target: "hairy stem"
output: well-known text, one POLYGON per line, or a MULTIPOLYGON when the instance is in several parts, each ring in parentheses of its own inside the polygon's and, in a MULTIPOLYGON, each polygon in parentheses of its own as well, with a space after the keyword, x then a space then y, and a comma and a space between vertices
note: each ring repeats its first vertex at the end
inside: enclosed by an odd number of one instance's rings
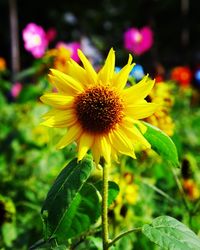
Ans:
POLYGON ((103 185, 102 202, 102 232, 103 246, 103 250, 107 250, 109 248, 108 245, 109 240, 108 223, 108 163, 107 165, 104 161, 103 168, 103 185))

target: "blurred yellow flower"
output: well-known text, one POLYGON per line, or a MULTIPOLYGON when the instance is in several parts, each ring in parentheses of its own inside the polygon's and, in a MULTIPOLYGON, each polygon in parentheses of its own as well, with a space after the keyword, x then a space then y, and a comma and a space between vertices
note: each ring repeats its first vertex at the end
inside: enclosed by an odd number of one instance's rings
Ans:
POLYGON ((54 68, 62 72, 63 72, 67 73, 68 71, 69 59, 71 58, 71 54, 70 50, 69 50, 63 46, 59 46, 58 48, 52 49, 48 51, 47 50, 46 57, 53 57, 53 68, 54 68))
POLYGON ((150 144, 143 136, 137 126, 140 126, 143 132, 146 131, 146 127, 139 122, 138 119, 143 119, 151 115, 157 110, 159 105, 154 103, 149 103, 144 99, 150 92, 154 85, 154 81, 150 80, 147 75, 139 83, 129 88, 125 88, 129 74, 133 67, 131 54, 127 64, 117 73, 115 73, 115 54, 113 49, 111 49, 106 60, 104 65, 97 74, 89 61, 79 49, 78 53, 79 57, 82 62, 83 68, 72 59, 69 60, 67 75, 55 69, 51 69, 49 77, 50 81, 57 89, 58 93, 46 93, 40 98, 44 102, 54 108, 43 116, 44 120, 41 124, 51 127, 68 128, 67 132, 57 145, 58 150, 76 141, 78 145, 78 160, 82 159, 90 148, 91 149, 95 162, 99 164, 100 156, 104 158, 106 162, 110 162, 111 158, 117 160, 117 154, 120 153, 136 158, 134 152, 135 146, 139 143, 145 148, 150 148, 150 144))
POLYGON ((174 132, 175 126, 175 125, 170 115, 170 112, 174 102, 174 100, 171 93, 171 86, 163 82, 161 83, 156 84, 152 91, 149 95, 148 97, 149 101, 160 104, 160 108, 152 115, 145 119, 146 121, 155 126, 159 128, 167 134, 167 135, 172 136, 174 132))
POLYGON ((200 196, 200 190, 199 190, 197 185, 193 179, 184 179, 183 182, 183 188, 185 192, 190 200, 195 200, 199 198, 200 196))
POLYGON ((49 142, 49 134, 47 128, 46 128, 43 126, 39 126, 41 125, 37 126, 34 129, 33 127, 32 133, 32 137, 33 141, 34 141, 40 146, 41 146, 49 142))
POLYGON ((128 185, 125 190, 125 198, 127 202, 127 203, 132 205, 136 203, 138 198, 138 185, 134 184, 130 185, 128 185))
POLYGON ((139 189, 138 185, 133 182, 133 175, 134 174, 126 172, 122 177, 120 174, 115 174, 114 177, 115 182, 118 183, 118 184, 120 188, 120 192, 116 199, 116 203, 119 204, 127 204, 132 205, 136 203, 138 199, 138 193, 139 189))
POLYGON ((115 200, 115 202, 111 204, 110 208, 109 209, 111 213, 111 210, 115 220, 121 222, 119 221, 126 220, 126 223, 129 227, 130 222, 134 215, 132 210, 127 208, 130 206, 136 204, 139 198, 139 187, 136 183, 135 185, 133 175, 134 174, 127 172, 124 174, 114 172, 116 173, 112 173, 113 180, 119 185, 120 191, 118 195, 115 200))

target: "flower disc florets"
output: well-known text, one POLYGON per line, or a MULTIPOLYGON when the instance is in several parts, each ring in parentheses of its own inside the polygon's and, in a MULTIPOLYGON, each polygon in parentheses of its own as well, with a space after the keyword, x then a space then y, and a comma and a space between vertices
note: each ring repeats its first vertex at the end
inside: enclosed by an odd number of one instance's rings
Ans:
POLYGON ((123 102, 122 100, 115 91, 108 87, 103 86, 99 85, 101 86, 96 86, 88 88, 82 93, 78 95, 75 99, 75 111, 79 122, 84 130, 93 133, 106 133, 115 128, 115 125, 119 123, 123 117, 123 102))

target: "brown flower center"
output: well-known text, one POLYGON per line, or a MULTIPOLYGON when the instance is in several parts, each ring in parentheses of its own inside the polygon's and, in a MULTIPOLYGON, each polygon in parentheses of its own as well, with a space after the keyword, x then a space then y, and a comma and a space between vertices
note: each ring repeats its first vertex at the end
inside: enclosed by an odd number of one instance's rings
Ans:
POLYGON ((86 90, 75 98, 75 111, 79 122, 84 130, 88 132, 95 133, 107 133, 116 126, 115 125, 121 121, 123 116, 123 103, 121 99, 117 93, 113 90, 107 87, 101 86, 94 86, 96 87, 91 87, 86 90))

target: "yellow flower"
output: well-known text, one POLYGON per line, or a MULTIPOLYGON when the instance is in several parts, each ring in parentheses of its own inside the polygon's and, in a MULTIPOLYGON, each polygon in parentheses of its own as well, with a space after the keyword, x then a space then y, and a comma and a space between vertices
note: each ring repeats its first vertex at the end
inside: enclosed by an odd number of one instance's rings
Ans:
POLYGON ((66 48, 62 46, 59 47, 48 51, 47 50, 46 56, 49 57, 53 57, 53 67, 58 70, 62 72, 63 72, 67 73, 68 71, 69 60, 71 56, 71 51, 66 48))
POLYGON ((113 176, 115 182, 118 183, 118 184, 120 188, 120 192, 116 199, 116 205, 118 205, 122 206, 123 204, 127 204, 132 205, 136 203, 138 199, 139 195, 139 187, 138 185, 134 183, 134 178, 132 173, 127 172, 123 174, 124 175, 118 173, 114 173, 113 176))
POLYGON ((32 131, 32 136, 34 141, 36 141, 37 145, 41 146, 47 143, 48 141, 49 143, 49 134, 47 128, 44 127, 39 125, 40 126, 36 126, 32 131))
POLYGON ((163 82, 164 83, 160 83, 156 84, 153 90, 148 97, 148 99, 149 99, 155 103, 156 103, 160 104, 160 108, 151 116, 145 119, 147 122, 159 128, 167 134, 167 135, 172 136, 174 133, 175 125, 170 115, 170 112, 172 107, 174 103, 173 97, 171 93, 171 87, 170 85, 163 82))
POLYGON ((134 148, 138 143, 142 144, 144 148, 150 148, 150 145, 140 132, 140 130, 144 132, 146 128, 137 120, 145 118, 153 114, 156 110, 158 105, 144 100, 154 86, 154 81, 150 80, 146 75, 138 84, 128 88, 125 88, 129 74, 133 67, 131 54, 127 64, 117 73, 114 72, 115 66, 115 54, 113 49, 111 49, 106 60, 104 66, 97 74, 89 61, 79 49, 78 53, 79 57, 82 62, 83 68, 70 58, 68 75, 51 68, 49 77, 50 81, 57 89, 58 93, 46 93, 40 99, 45 103, 50 105, 54 108, 44 115, 45 120, 42 124, 49 127, 68 128, 67 132, 57 145, 58 150, 76 141, 78 145, 78 160, 82 159, 90 148, 95 161, 98 165, 101 156, 109 163, 112 157, 117 161, 117 153, 124 154, 135 158, 134 148))
POLYGON ((131 184, 133 185, 128 185, 125 191, 125 198, 128 204, 135 204, 137 202, 138 196, 138 186, 135 184, 131 184))

